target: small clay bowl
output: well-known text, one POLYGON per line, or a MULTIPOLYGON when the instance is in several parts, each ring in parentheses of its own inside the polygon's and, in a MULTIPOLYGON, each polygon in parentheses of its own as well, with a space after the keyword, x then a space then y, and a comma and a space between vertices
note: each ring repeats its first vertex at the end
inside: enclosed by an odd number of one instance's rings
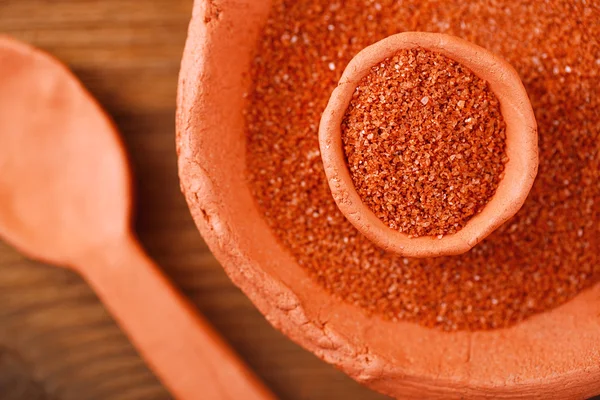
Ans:
POLYGON ((380 247, 407 257, 431 257, 460 254, 468 251, 518 212, 527 197, 537 174, 538 166, 538 147, 537 126, 534 113, 524 86, 514 68, 501 58, 481 47, 457 37, 438 33, 406 32, 388 37, 362 50, 349 63, 331 97, 322 117, 319 132, 320 150, 330 189, 338 207, 348 220, 365 236, 380 247), (492 198, 482 211, 471 218, 462 229, 455 233, 441 237, 421 237, 415 238, 390 227, 378 218, 374 213, 361 199, 354 186, 347 164, 342 142, 341 124, 356 88, 362 79, 371 72, 371 68, 401 50, 421 48, 440 53, 467 67, 479 77, 487 82, 499 101, 506 126, 506 151, 509 159, 505 166, 504 176, 492 198))
POLYGON ((449 333, 406 322, 388 322, 332 297, 306 272, 279 242, 259 211, 246 179, 246 154, 244 109, 248 105, 245 95, 251 88, 249 71, 261 30, 267 20, 271 7, 270 0, 196 0, 179 81, 177 121, 177 145, 181 185, 192 214, 202 236, 231 279, 253 302, 271 324, 295 341, 327 362, 333 364, 356 380, 373 389, 397 398, 441 399, 492 398, 580 399, 600 394, 600 283, 580 294, 576 298, 551 311, 534 316, 508 329, 475 332, 463 331, 449 333))

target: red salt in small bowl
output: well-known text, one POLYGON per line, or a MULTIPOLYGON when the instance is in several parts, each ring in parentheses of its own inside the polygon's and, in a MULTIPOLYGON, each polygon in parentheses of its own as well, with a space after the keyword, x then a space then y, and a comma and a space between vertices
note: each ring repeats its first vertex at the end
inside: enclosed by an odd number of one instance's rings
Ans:
POLYGON ((538 168, 538 137, 535 116, 526 91, 517 73, 511 65, 496 55, 481 47, 459 38, 444 34, 417 32, 405 32, 384 39, 362 50, 348 64, 323 113, 319 129, 319 144, 325 171, 332 194, 339 209, 352 224, 367 238, 385 250, 395 252, 407 257, 432 257, 461 254, 468 251, 517 213, 525 201, 536 177, 538 168), (401 50, 421 48, 439 53, 467 67, 479 77, 487 82, 500 103, 501 112, 506 124, 506 153, 508 157, 503 177, 498 186, 496 192, 482 211, 471 218, 460 231, 439 238, 428 236, 415 238, 391 228, 378 218, 372 210, 364 203, 355 188, 349 171, 343 146, 341 124, 356 88, 362 79, 371 72, 371 68, 401 50))

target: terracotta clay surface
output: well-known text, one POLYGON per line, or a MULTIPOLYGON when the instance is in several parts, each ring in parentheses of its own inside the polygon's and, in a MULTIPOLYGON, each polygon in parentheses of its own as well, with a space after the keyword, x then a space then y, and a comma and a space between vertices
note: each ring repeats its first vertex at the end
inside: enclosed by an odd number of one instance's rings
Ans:
POLYGON ((461 254, 468 251, 514 215, 522 206, 533 184, 538 168, 538 147, 537 128, 534 114, 526 92, 516 71, 504 60, 481 47, 454 36, 436 33, 414 32, 405 32, 384 39, 366 48, 355 56, 346 68, 323 114, 319 130, 320 149, 325 170, 332 194, 339 208, 349 221, 364 235, 383 249, 409 257, 432 257, 461 254), (358 84, 371 70, 372 66, 392 56, 399 50, 424 48, 444 55, 462 64, 488 83, 500 102, 502 113, 506 123, 506 151, 509 159, 505 166, 504 176, 491 200, 480 213, 472 217, 463 228, 454 234, 446 235, 441 238, 427 237, 412 238, 405 234, 389 227, 377 217, 369 207, 363 203, 355 188, 347 166, 341 138, 341 123, 358 84))
POLYGON ((130 202, 129 174, 124 152, 115 128, 93 99, 67 69, 55 60, 37 50, 8 38, 0 38, 0 134, 2 146, 0 185, 0 235, 30 257, 74 269, 85 277, 157 374, 177 398, 182 399, 270 399, 272 395, 241 362, 210 326, 193 309, 171 285, 140 247, 129 226, 130 202))
POLYGON ((491 331, 446 333, 403 322, 387 322, 375 317, 368 317, 358 309, 334 299, 313 281, 276 239, 258 210, 245 179, 244 98, 250 84, 247 74, 257 38, 269 12, 270 1, 214 1, 198 0, 195 5, 181 73, 177 116, 179 164, 182 187, 201 233, 234 282, 246 293, 274 326, 323 359, 337 366, 354 378, 376 390, 400 398, 581 398, 600 393, 600 284, 582 293, 574 300, 550 312, 535 316, 511 328, 491 331))

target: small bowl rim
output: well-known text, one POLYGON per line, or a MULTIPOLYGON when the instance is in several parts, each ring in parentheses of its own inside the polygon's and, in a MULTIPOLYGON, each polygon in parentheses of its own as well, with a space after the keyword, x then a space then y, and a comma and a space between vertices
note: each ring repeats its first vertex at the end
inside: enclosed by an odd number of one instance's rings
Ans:
POLYGON ((319 142, 321 155, 330 189, 338 207, 345 216, 363 235, 383 249, 401 254, 408 257, 435 257, 445 255, 457 255, 468 251, 517 213, 525 201, 533 185, 538 169, 538 141, 536 120, 528 95, 515 69, 506 61, 489 51, 463 39, 445 34, 421 32, 405 32, 390 36, 362 50, 348 64, 323 113, 319 128, 319 142), (413 237, 392 228, 379 219, 375 214, 362 200, 354 186, 343 149, 341 126, 345 114, 357 86, 362 79, 371 72, 372 67, 402 50, 416 48, 427 49, 446 56, 464 65, 488 83, 500 102, 501 111, 506 123, 506 151, 509 159, 506 163, 504 172, 495 194, 481 211, 470 219, 460 231, 439 238, 430 236, 413 237))

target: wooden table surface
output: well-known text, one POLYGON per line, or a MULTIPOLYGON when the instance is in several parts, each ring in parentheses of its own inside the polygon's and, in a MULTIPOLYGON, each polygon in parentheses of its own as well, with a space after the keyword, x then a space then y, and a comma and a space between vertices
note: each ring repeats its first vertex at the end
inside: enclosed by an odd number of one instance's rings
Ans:
MULTIPOLYGON (((344 375, 294 344, 272 328, 238 289, 232 285, 197 233, 179 189, 174 142, 174 118, 177 75, 193 0, 0 0, 0 31, 36 45, 52 53, 68 64, 114 118, 125 139, 135 171, 138 207, 136 228, 150 254, 252 367, 282 399, 382 399, 344 375)), ((80 278, 73 273, 27 260, 5 244, 0 243, 0 400, 163 400, 171 397, 144 364, 93 293, 80 278)))

